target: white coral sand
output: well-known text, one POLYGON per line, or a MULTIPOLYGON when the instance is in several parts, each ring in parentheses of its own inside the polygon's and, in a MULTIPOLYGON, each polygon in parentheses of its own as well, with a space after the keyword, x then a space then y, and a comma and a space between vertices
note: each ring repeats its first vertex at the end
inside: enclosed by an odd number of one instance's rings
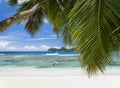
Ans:
POLYGON ((116 70, 112 71, 108 71, 103 75, 99 74, 98 76, 94 76, 90 78, 87 77, 84 73, 79 70, 48 70, 43 70, 41 71, 0 71, 0 88, 120 88, 120 71, 116 70))

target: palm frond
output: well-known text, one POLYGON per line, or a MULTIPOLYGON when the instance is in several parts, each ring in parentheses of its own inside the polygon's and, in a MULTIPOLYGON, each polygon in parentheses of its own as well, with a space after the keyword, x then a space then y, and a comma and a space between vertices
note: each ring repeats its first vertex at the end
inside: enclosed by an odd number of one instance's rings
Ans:
POLYGON ((30 34, 33 35, 37 33, 39 31, 40 27, 43 23, 43 19, 45 15, 44 12, 45 14, 43 7, 44 9, 44 4, 45 4, 44 0, 31 0, 22 4, 21 5, 18 9, 17 12, 20 13, 18 12, 26 11, 31 8, 36 4, 39 3, 39 8, 32 14, 34 15, 32 15, 28 18, 25 20, 29 19, 28 20, 25 27, 30 34))
POLYGON ((60 25, 63 23, 61 21, 63 21, 62 18, 63 20, 64 16, 62 12, 61 14, 62 10, 61 8, 60 8, 58 3, 57 0, 48 0, 48 5, 47 16, 49 20, 54 26, 56 28, 54 28, 57 33, 60 28, 60 25), (60 21, 57 20, 62 20, 60 21), (60 22, 60 23, 59 24, 59 22, 60 22))
POLYGON ((24 3, 20 5, 20 6, 17 11, 18 13, 29 9, 33 7, 35 4, 33 3, 34 2, 30 0, 30 1, 24 3))
POLYGON ((8 0, 7 3, 8 5, 13 6, 17 4, 18 2, 18 0, 8 0))
POLYGON ((63 38, 63 42, 64 42, 66 46, 73 46, 72 39, 73 32, 72 35, 70 31, 69 29, 70 29, 68 25, 67 26, 68 21, 69 21, 67 16, 68 14, 74 6, 76 2, 75 0, 64 0, 64 11, 63 12, 65 16, 64 20, 65 18, 66 20, 62 26, 64 27, 60 30, 60 34, 63 38))
POLYGON ((26 11, 23 11, 12 16, 0 22, 0 32, 2 32, 12 25, 15 24, 15 23, 25 19, 28 18, 35 13, 35 12, 39 7, 39 3, 38 3, 35 5, 30 9, 26 11))
POLYGON ((72 39, 72 37, 73 33, 72 35, 68 27, 65 25, 65 26, 60 32, 61 37, 62 36, 64 44, 67 46, 73 46, 72 39))
POLYGON ((54 26, 54 30, 56 34, 60 34, 59 33, 63 28, 67 22, 67 15, 71 8, 73 8, 73 7, 75 3, 75 1, 73 0, 48 0, 48 11, 47 9, 48 15, 47 16, 51 24, 52 23, 54 26))
POLYGON ((84 67, 89 75, 90 75, 97 72, 99 70, 102 72, 109 63, 110 65, 111 59, 111 54, 113 46, 112 44, 114 40, 113 35, 111 37, 110 35, 114 30, 120 26, 120 8, 119 10, 120 5, 120 1, 118 0, 78 0, 75 6, 71 11, 68 16, 69 21, 67 25, 69 29, 68 29, 72 37, 72 41, 74 46, 75 46, 77 51, 81 53, 82 57, 82 62, 83 69, 84 67))
POLYGON ((48 12, 47 16, 51 24, 53 24, 55 33, 58 34, 59 34, 60 31, 64 25, 66 21, 66 17, 64 11, 65 5, 64 7, 65 2, 64 1, 66 0, 48 0, 48 8, 47 12, 48 12))
POLYGON ((43 10, 39 8, 29 19, 27 22, 26 27, 27 31, 31 34, 33 35, 36 34, 39 30, 41 25, 43 24, 43 20, 44 16, 42 11, 43 10))

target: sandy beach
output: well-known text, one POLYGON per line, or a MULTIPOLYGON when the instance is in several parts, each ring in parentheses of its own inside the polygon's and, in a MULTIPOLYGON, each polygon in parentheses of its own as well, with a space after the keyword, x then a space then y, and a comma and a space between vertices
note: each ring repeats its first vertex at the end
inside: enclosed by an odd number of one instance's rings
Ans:
POLYGON ((86 76, 85 72, 84 72, 80 70, 51 70, 33 71, 27 70, 21 71, 17 71, 17 70, 15 71, 0 71, 0 88, 120 88, 120 83, 119 85, 120 79, 120 70, 108 71, 106 71, 104 75, 100 74, 96 75, 98 76, 93 76, 89 78, 86 76))

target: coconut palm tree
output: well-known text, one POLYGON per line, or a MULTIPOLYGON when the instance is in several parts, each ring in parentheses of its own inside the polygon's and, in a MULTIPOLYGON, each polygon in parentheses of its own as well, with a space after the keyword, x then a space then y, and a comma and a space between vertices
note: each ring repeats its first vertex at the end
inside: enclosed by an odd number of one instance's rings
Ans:
MULTIPOLYGON (((1 32, 5 30, 10 26, 17 22, 19 22, 27 19, 26 27, 29 33, 34 34, 38 31, 40 26, 43 22, 43 17, 47 18, 54 27, 55 32, 58 34, 60 33, 63 38, 63 40, 66 45, 70 45, 74 47, 76 51, 81 53, 82 58, 81 61, 83 68, 85 68, 88 74, 90 75, 99 71, 99 69, 102 73, 103 71, 109 63, 110 64, 112 57, 111 53, 112 53, 114 46, 120 47, 118 46, 120 39, 119 35, 120 31, 120 0, 30 0, 26 2, 21 4, 20 7, 15 15, 1 22, 0 23, 0 30, 1 32)), ((15 5, 17 4, 17 0, 8 0, 8 4, 11 5, 15 5)))
MULTIPOLYGON (((10 26, 17 22, 21 22, 22 21, 27 20, 26 27, 27 30, 28 28, 28 32, 32 34, 35 34, 39 29, 43 22, 43 18, 48 18, 48 19, 54 26, 55 32, 57 33, 60 28, 61 30, 61 26, 62 28, 67 18, 65 17, 66 15, 64 14, 68 13, 69 9, 72 8, 75 2, 76 1, 70 0, 29 0, 28 2, 28 0, 24 3, 20 4, 20 6, 17 11, 17 14, 13 15, 15 16, 9 17, 10 18, 4 20, 1 22, 0 23, 0 30, 1 32, 5 30, 10 26), (68 11, 65 11, 66 10, 68 11)), ((18 4, 18 0, 8 0, 8 5, 13 6, 18 4)))

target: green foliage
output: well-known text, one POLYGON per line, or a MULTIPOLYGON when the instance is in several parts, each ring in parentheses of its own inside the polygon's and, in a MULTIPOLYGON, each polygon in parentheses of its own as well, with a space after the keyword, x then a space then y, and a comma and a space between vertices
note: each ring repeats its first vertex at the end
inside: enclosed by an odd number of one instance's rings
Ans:
MULTIPOLYGON (((48 7, 47 8, 49 9, 47 11, 48 13, 47 13, 47 16, 50 22, 54 25, 54 31, 58 34, 59 31, 64 23, 64 20, 63 20, 64 19, 64 14, 62 13, 62 9, 60 7, 58 3, 57 0, 48 0, 48 7)), ((58 1, 59 1, 59 0, 58 1)))
POLYGON ((73 0, 48 0, 48 8, 47 12, 48 12, 47 16, 49 20, 54 26, 54 30, 58 35, 61 30, 62 28, 63 30, 63 28, 67 22, 68 21, 67 16, 68 13, 71 9, 71 7, 72 9, 75 3, 75 1, 73 0))
POLYGON ((28 20, 26 26, 27 31, 31 34, 33 35, 37 33, 39 31, 40 27, 43 23, 43 18, 44 18, 43 14, 42 9, 38 9, 28 20))
MULTIPOLYGON (((33 14, 34 15, 32 15, 28 18, 26 19, 28 19, 25 27, 30 34, 33 35, 37 33, 40 28, 40 27, 43 23, 44 14, 43 13, 43 9, 41 8, 42 4, 41 5, 33 14)), ((30 9, 37 3, 40 3, 38 1, 40 0, 31 0, 22 4, 21 5, 18 9, 18 11, 17 9, 18 13, 24 11, 26 11, 30 9)))
POLYGON ((83 68, 85 68, 86 69, 88 74, 90 75, 97 72, 99 70, 102 72, 109 63, 110 65, 111 59, 111 54, 113 46, 114 38, 115 35, 110 35, 116 28, 120 27, 120 8, 119 10, 120 4, 120 0, 78 0, 78 1, 75 6, 70 12, 68 16, 69 20, 68 24, 67 25, 69 31, 72 37, 72 42, 77 51, 81 53, 82 57, 82 60, 81 60, 83 68))
MULTIPOLYGON (((35 4, 40 3, 40 7, 38 9, 33 15, 26 19, 28 19, 26 26, 26 29, 28 29, 27 31, 32 34, 32 35, 36 33, 40 26, 37 25, 41 25, 43 21, 42 21, 44 17, 47 18, 49 18, 47 19, 51 22, 50 23, 54 25, 54 30, 56 34, 59 34, 60 31, 67 22, 67 17, 66 17, 68 13, 73 6, 75 2, 76 1, 70 0, 32 0, 25 2, 21 4, 17 11, 18 13, 24 11, 31 9, 35 4), (36 22, 36 18, 37 16, 38 20, 36 22), (38 10, 40 11, 42 12, 38 12, 38 10)), ((12 2, 15 0, 10 0, 7 2, 12 2)), ((24 21, 26 20, 24 19, 19 22, 20 23, 24 21)))
POLYGON ((32 0, 29 1, 24 3, 20 5, 20 6, 17 11, 18 12, 26 11, 27 10, 31 8, 35 5, 32 0))
POLYGON ((12 6, 16 5, 18 0, 8 0, 7 3, 8 5, 12 6))

